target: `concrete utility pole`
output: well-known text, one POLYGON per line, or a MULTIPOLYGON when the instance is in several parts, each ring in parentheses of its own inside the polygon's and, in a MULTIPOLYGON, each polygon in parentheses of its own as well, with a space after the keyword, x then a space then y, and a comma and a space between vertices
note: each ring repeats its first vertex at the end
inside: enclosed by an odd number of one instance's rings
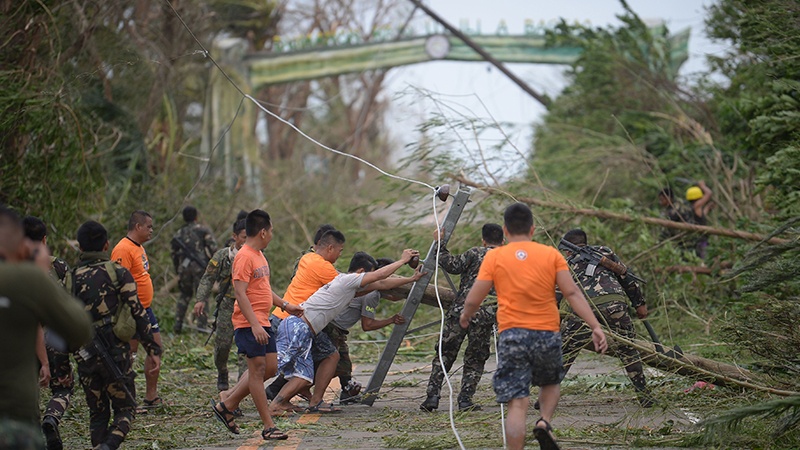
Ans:
MULTIPOLYGON (((372 406, 377 397, 383 382, 392 364, 393 360, 405 337, 414 315, 421 301, 436 268, 436 259, 437 243, 433 242, 425 259, 422 270, 426 274, 412 285, 411 290, 405 302, 401 313, 406 319, 405 323, 395 325, 373 374, 363 395, 362 404, 372 406)), ((472 189, 468 187, 461 187, 455 196, 442 225, 443 231, 441 238, 441 246, 445 246, 449 239, 469 199, 472 189)))

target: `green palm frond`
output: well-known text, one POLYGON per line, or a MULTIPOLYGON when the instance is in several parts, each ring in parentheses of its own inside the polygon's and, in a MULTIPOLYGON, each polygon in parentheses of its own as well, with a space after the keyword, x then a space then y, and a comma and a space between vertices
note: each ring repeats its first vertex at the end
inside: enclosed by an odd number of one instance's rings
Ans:
POLYGON ((698 425, 705 427, 707 435, 719 432, 732 431, 739 427, 745 419, 777 419, 777 425, 773 433, 773 437, 780 437, 797 428, 800 423, 800 396, 792 396, 762 403, 729 410, 718 416, 703 421, 698 425))

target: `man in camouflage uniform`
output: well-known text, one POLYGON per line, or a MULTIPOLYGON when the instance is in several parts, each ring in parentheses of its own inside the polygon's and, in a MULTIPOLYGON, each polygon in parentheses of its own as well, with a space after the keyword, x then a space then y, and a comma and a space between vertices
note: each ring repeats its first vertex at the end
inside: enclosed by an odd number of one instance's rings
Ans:
MULTIPOLYGON (((465 299, 477 276, 484 257, 489 249, 502 245, 503 241, 503 228, 499 225, 487 222, 482 229, 482 246, 471 248, 460 255, 451 255, 443 245, 440 249, 439 265, 450 274, 460 274, 460 285, 455 299, 446 314, 441 340, 441 352, 445 368, 449 372, 457 356, 464 338, 468 336, 469 340, 465 353, 461 389, 458 398, 458 410, 467 411, 479 410, 480 406, 473 403, 472 399, 483 372, 485 363, 490 355, 490 341, 496 320, 496 305, 482 305, 467 329, 462 328, 459 323, 465 299)), ((439 358, 439 347, 437 343, 427 390, 427 399, 420 405, 420 409, 429 412, 438 409, 441 387, 443 382, 444 374, 439 358)), ((440 233, 438 229, 434 234, 434 239, 438 241, 440 233)), ((493 289, 490 294, 495 295, 493 289)))
MULTIPOLYGON (((217 296, 214 325, 216 333, 214 352, 214 362, 218 372, 217 390, 224 391, 229 389, 227 364, 233 340, 234 331, 231 319, 235 302, 235 293, 232 285, 231 272, 232 263, 236 254, 246 240, 245 218, 234 223, 233 228, 232 242, 230 246, 219 250, 212 257, 200 281, 197 291, 197 301, 194 307, 194 314, 201 318, 207 316, 208 298, 215 283, 219 281, 219 292, 217 296)), ((247 368, 246 360, 243 355, 239 354, 239 375, 241 376, 247 368)))
MULTIPOLYGON (((607 326, 615 333, 629 339, 635 339, 635 330, 628 309, 627 297, 635 309, 639 318, 647 318, 648 312, 643 295, 637 283, 628 276, 616 274, 606 267, 596 266, 579 255, 567 251, 567 261, 577 283, 583 290, 599 322, 607 326)), ((580 351, 591 343, 591 331, 585 323, 574 314, 570 314, 562 321, 561 330, 563 344, 562 349, 565 374, 570 368, 580 351)), ((641 405, 645 407, 652 407, 653 400, 648 391, 639 352, 629 345, 612 343, 614 350, 624 365, 626 373, 631 380, 641 405)), ((565 233, 564 239, 580 247, 587 246, 587 237, 585 232, 578 228, 565 233)), ((595 246, 594 248, 614 262, 621 262, 612 250, 603 246, 595 246)))
MULTIPOLYGON (((217 244, 211 230, 207 227, 197 223, 197 209, 192 206, 186 206, 181 213, 186 223, 177 231, 171 242, 171 252, 174 267, 179 277, 179 283, 180 297, 177 302, 174 329, 175 333, 181 333, 187 309, 190 301, 194 296, 208 262, 217 250, 217 244)), ((197 317, 197 327, 206 327, 206 316, 197 317)))
MULTIPOLYGON (((70 403, 71 396, 74 391, 74 381, 73 372, 68 353, 59 351, 44 343, 47 360, 42 363, 49 371, 49 388, 51 392, 51 398, 47 405, 43 416, 42 427, 46 442, 47 450, 61 450, 63 446, 58 427, 63 416, 70 403)), ((47 228, 45 223, 39 218, 32 216, 28 216, 23 219, 23 225, 26 237, 35 242, 41 242, 42 245, 47 246, 47 228)), ((61 259, 50 255, 51 261, 50 276, 63 286, 65 276, 69 268, 68 264, 61 259)))
POLYGON ((156 372, 160 367, 161 348, 154 340, 149 319, 137 296, 136 284, 130 272, 117 263, 109 261, 107 232, 101 224, 89 220, 78 229, 77 237, 82 253, 78 265, 68 277, 67 286, 82 303, 94 322, 95 336, 92 343, 75 353, 80 383, 84 390, 89 411, 91 442, 95 449, 105 450, 118 448, 130 430, 136 410, 134 376, 130 345, 116 337, 112 329, 112 319, 119 308, 130 308, 130 313, 135 320, 138 338, 154 362, 156 372), (124 382, 117 379, 102 357, 101 351, 106 351, 124 378, 124 382), (113 420, 109 423, 113 409, 113 420))

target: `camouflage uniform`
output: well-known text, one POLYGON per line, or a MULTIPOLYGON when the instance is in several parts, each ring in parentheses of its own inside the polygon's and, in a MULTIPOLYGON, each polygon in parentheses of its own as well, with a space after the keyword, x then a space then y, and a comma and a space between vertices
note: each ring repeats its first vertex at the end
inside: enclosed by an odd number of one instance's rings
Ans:
MULTIPOLYGON (((629 339, 635 338, 635 332, 625 298, 630 299, 631 305, 635 308, 645 304, 645 300, 637 283, 629 277, 617 275, 605 267, 591 265, 577 254, 573 254, 567 260, 578 285, 582 287, 593 309, 595 315, 600 323, 607 326, 615 333, 629 339)), ((565 374, 570 368, 580 351, 591 343, 591 330, 580 318, 570 313, 561 323, 565 374)), ((636 391, 643 395, 647 393, 646 382, 639 352, 631 346, 611 341, 610 345, 624 365, 626 373, 631 380, 636 391)), ((594 248, 612 261, 619 262, 618 258, 609 247, 598 246, 594 248)))
MULTIPOLYGON (((237 251, 232 243, 230 246, 220 249, 212 256, 200 281, 197 290, 197 300, 206 303, 206 311, 208 311, 208 300, 215 282, 220 282, 220 291, 216 297, 215 324, 216 333, 214 348, 214 362, 218 372, 218 390, 228 390, 228 369, 227 364, 233 341, 234 331, 231 319, 235 302, 235 295, 231 275, 232 262, 237 251)), ((246 360, 243 355, 239 355, 239 375, 241 376, 247 368, 246 360)))
MULTIPOLYGON (((74 391, 74 379, 73 372, 68 353, 64 353, 56 350, 46 344, 47 354, 51 378, 49 384, 52 396, 47 405, 43 417, 43 421, 50 417, 58 424, 70 403, 71 396, 74 391)), ((56 257, 51 257, 52 268, 49 274, 63 286, 66 273, 70 270, 68 264, 62 260, 56 257)))
MULTIPOLYGON (((217 250, 217 243, 210 229, 196 222, 192 222, 184 225, 178 230, 171 241, 173 265, 179 277, 178 285, 181 297, 177 300, 174 332, 181 332, 187 309, 190 301, 194 296, 209 260, 217 250)), ((197 326, 206 327, 206 316, 198 318, 197 326)))
POLYGON ((118 340, 112 330, 111 319, 119 307, 129 307, 135 320, 137 332, 148 354, 161 355, 161 347, 154 341, 148 316, 138 299, 135 281, 129 271, 118 264, 113 262, 116 273, 116 286, 106 270, 107 252, 86 252, 81 255, 81 261, 73 273, 73 292, 85 305, 94 322, 95 340, 106 349, 126 379, 125 385, 134 397, 128 396, 125 390, 104 365, 100 356, 85 353, 87 348, 75 353, 80 381, 85 393, 90 415, 90 433, 92 446, 104 444, 111 449, 118 448, 130 430, 136 409, 134 375, 129 343, 118 340), (114 420, 109 424, 112 410, 114 420))
MULTIPOLYGON (((482 305, 466 330, 460 327, 459 321, 466 297, 477 276, 484 257, 490 247, 474 247, 459 255, 451 255, 445 247, 441 247, 439 258, 439 265, 450 274, 460 274, 460 285, 455 299, 445 316, 441 342, 442 346, 441 353, 448 373, 456 359, 465 336, 470 338, 464 354, 464 362, 460 393, 458 397, 459 404, 470 404, 478 383, 482 376, 485 363, 490 355, 490 344, 493 328, 496 322, 496 305, 482 305)), ((439 397, 444 375, 439 359, 438 342, 427 389, 427 397, 439 397)), ((489 295, 495 296, 493 288, 489 295)))

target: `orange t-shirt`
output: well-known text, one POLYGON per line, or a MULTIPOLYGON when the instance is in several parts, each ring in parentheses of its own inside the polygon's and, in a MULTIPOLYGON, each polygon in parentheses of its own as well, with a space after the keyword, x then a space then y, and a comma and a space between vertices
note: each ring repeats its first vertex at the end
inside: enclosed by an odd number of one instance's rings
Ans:
MULTIPOLYGON (((303 255, 298 264, 298 269, 282 299, 294 305, 298 305, 306 300, 319 289, 332 281, 339 274, 333 265, 318 254, 312 252, 303 255)), ((282 319, 286 318, 289 314, 277 308, 273 312, 274 315, 282 319)))
POLYGON ((512 242, 504 246, 489 250, 483 260, 477 279, 493 282, 498 298, 498 307, 497 319, 500 332, 512 328, 521 328, 533 330, 558 332, 560 328, 560 319, 555 295, 556 273, 560 271, 567 271, 568 267, 565 259, 555 248, 532 242, 512 242))
POLYGON ((112 251, 111 256, 111 260, 115 261, 130 271, 136 283, 138 298, 144 308, 150 308, 154 295, 154 290, 151 278, 149 274, 149 261, 143 246, 126 237, 119 241, 112 251))
MULTIPOLYGON (((270 326, 269 317, 269 311, 272 306, 272 291, 269 279, 270 275, 268 262, 262 253, 247 245, 243 245, 234 258, 232 269, 232 280, 247 282, 246 295, 260 325, 264 327, 270 326)), ((232 323, 235 329, 252 327, 241 311, 238 300, 235 303, 232 318, 232 323)))

